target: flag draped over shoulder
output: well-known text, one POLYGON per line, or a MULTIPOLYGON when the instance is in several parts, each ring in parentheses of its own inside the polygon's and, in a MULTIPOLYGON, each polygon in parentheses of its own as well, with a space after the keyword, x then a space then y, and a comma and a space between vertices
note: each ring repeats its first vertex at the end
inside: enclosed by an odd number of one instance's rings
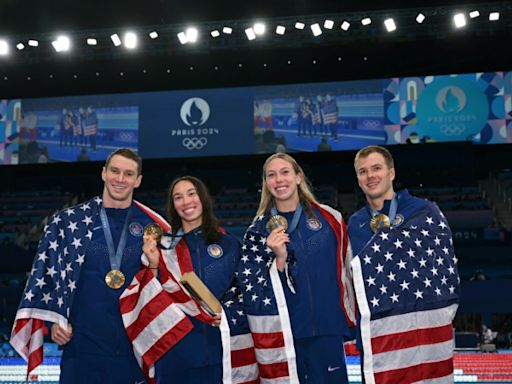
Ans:
POLYGON ((88 243, 92 238, 94 222, 102 201, 100 196, 76 206, 64 210, 51 217, 44 229, 44 233, 38 245, 37 253, 16 315, 10 342, 13 347, 28 363, 28 373, 35 369, 43 360, 44 321, 56 323, 65 328, 67 327, 69 313, 80 274, 81 267, 85 260, 85 251, 88 243))
MULTIPOLYGON (((264 383, 298 383, 298 379, 292 330, 283 287, 277 269, 274 255, 271 250, 266 244, 268 234, 265 227, 268 218, 261 216, 256 218, 244 236, 243 253, 239 270, 239 278, 244 299, 245 308, 253 338, 261 378, 264 383)), ((350 282, 349 269, 344 267, 351 261, 351 253, 345 226, 340 213, 325 205, 314 205, 328 222, 335 233, 338 241, 338 253, 337 264, 342 305, 349 323, 354 324, 355 320, 355 301, 350 282)))
POLYGON ((453 383, 453 334, 452 321, 458 306, 459 290, 459 280, 450 229, 443 215, 433 203, 397 227, 379 230, 352 261, 354 285, 361 318, 360 327, 364 355, 363 372, 367 384, 386 384, 426 382, 432 384, 453 383))
MULTIPOLYGON (((193 270, 190 252, 184 240, 180 240, 174 249, 159 249, 161 253, 159 268, 159 278, 155 277, 149 268, 144 268, 136 274, 130 285, 120 297, 120 306, 123 320, 128 336, 132 343, 135 355, 149 381, 154 382, 156 362, 180 340, 188 334, 193 326, 187 315, 206 323, 211 323, 215 320, 195 301, 191 297, 180 283, 180 279, 183 273, 193 270)), ((220 329, 223 351, 223 383, 243 383, 248 384, 259 383, 259 375, 254 353, 254 347, 243 308, 241 296, 235 282, 222 299, 223 311, 220 329)), ((169 224, 162 219, 155 221, 167 232, 170 228, 169 224)), ((164 248, 170 246, 170 238, 164 237, 161 242, 164 248)), ((143 254, 143 263, 147 265, 147 258, 143 254)))

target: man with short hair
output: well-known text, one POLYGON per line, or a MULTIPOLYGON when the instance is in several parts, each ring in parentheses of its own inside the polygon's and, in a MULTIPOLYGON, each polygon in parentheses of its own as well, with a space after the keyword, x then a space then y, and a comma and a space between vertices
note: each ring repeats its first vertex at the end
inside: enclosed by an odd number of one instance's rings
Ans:
POLYGON ((418 382, 453 383, 453 334, 452 321, 458 306, 459 294, 459 280, 450 229, 443 214, 434 203, 411 196, 407 190, 394 192, 395 167, 393 157, 387 149, 379 146, 369 146, 360 150, 355 157, 354 164, 359 186, 365 195, 367 204, 350 217, 348 231, 354 258, 351 263, 358 308, 358 337, 357 344, 362 356, 361 362, 363 381, 374 383, 413 383, 418 382))
POLYGON ((63 348, 60 383, 111 383, 128 384, 144 382, 144 376, 134 356, 131 344, 124 327, 119 307, 119 298, 141 267, 141 259, 144 227, 155 220, 156 214, 148 208, 133 200, 133 191, 141 185, 142 160, 135 152, 125 147, 113 152, 107 159, 101 174, 104 185, 102 195, 73 207, 60 211, 51 218, 38 247, 32 270, 16 316, 10 344, 29 362, 29 372, 42 362, 43 322, 51 323, 51 339, 63 348))

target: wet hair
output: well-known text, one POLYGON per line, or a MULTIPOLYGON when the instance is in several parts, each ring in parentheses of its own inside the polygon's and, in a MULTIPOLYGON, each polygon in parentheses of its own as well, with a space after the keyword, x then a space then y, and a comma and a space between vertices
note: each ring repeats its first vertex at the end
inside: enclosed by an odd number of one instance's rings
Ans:
POLYGON ((205 184, 199 179, 193 176, 183 176, 172 181, 168 190, 167 209, 168 220, 171 226, 171 232, 175 235, 182 225, 182 220, 174 206, 173 195, 173 191, 178 182, 185 181, 190 182, 194 187, 198 195, 202 205, 202 215, 201 230, 202 236, 206 239, 208 244, 212 244, 218 242, 220 238, 220 234, 218 230, 219 226, 218 220, 213 211, 213 200, 205 184))
POLYGON ((107 169, 113 157, 117 155, 127 158, 136 162, 137 164, 137 176, 140 176, 142 172, 142 159, 137 153, 132 150, 128 148, 119 148, 110 154, 106 160, 104 168, 107 169))
POLYGON ((379 146, 374 145, 370 145, 359 150, 356 155, 354 159, 354 166, 356 167, 357 162, 360 158, 364 158, 368 157, 371 153, 377 153, 382 155, 385 161, 387 166, 389 169, 394 168, 394 160, 390 152, 386 148, 379 146))
POLYGON ((277 153, 268 157, 265 162, 262 169, 262 188, 259 207, 255 216, 266 215, 274 204, 274 198, 270 192, 266 180, 266 170, 270 162, 275 159, 281 159, 289 163, 292 167, 295 173, 301 175, 302 179, 298 187, 299 199, 305 211, 309 217, 313 216, 312 204, 319 204, 311 190, 311 186, 302 168, 293 157, 285 153, 277 153))

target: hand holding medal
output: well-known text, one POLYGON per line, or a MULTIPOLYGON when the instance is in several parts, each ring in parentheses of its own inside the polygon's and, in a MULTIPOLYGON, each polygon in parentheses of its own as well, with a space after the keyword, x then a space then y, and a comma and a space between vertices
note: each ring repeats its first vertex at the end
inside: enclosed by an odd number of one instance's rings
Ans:
POLYGON ((158 269, 160 253, 158 249, 158 243, 161 239, 163 235, 163 230, 159 225, 155 223, 151 223, 146 226, 144 230, 144 234, 143 239, 144 239, 143 250, 144 253, 148 259, 149 264, 149 268, 154 270, 158 269))
POLYGON ((272 215, 266 225, 267 232, 271 232, 267 238, 267 245, 273 252, 278 262, 282 261, 283 263, 286 259, 288 254, 287 248, 287 244, 290 240, 289 235, 286 231, 288 227, 288 223, 286 218, 280 215, 272 215))

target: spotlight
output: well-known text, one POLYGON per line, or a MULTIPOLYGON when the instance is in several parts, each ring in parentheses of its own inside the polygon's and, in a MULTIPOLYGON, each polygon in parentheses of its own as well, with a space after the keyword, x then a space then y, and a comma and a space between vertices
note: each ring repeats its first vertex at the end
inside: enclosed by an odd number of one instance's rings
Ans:
POLYGON ((3 56, 8 54, 9 52, 9 46, 6 40, 0 40, 0 55, 2 55, 3 56))
POLYGON ((124 46, 128 49, 135 49, 137 45, 137 36, 135 33, 131 32, 127 32, 124 36, 124 46))
POLYGON ((37 40, 31 39, 29 40, 28 41, 28 45, 32 47, 38 47, 39 43, 37 40))
POLYGON ((265 24, 261 23, 255 23, 253 27, 254 33, 259 36, 264 34, 265 32, 265 24))
POLYGON ((113 43, 116 47, 121 45, 122 44, 120 39, 118 35, 119 34, 112 34, 110 37, 113 43))
POLYGON ((154 39, 158 38, 159 34, 158 36, 158 32, 154 31, 153 31, 149 33, 149 37, 152 39, 154 39))
POLYGON ((310 27, 314 36, 316 37, 322 34, 322 31, 320 25, 317 23, 313 24, 310 27))
POLYGON ((53 46, 56 52, 62 52, 69 51, 70 47, 70 41, 68 37, 66 36, 58 36, 57 39, 52 42, 52 46, 53 46))
POLYGON ((372 21, 370 17, 366 17, 361 20, 361 24, 364 26, 370 25, 372 21))
POLYGON ((341 29, 345 31, 349 31, 348 30, 350 27, 350 23, 348 21, 344 20, 341 25, 341 29))
POLYGON ((179 32, 177 35, 178 38, 180 43, 183 45, 188 43, 188 40, 186 35, 185 32, 179 32))
POLYGON ((470 18, 476 18, 480 16, 480 12, 477 10, 473 11, 472 10, 469 14, 470 18))
POLYGON ((186 32, 186 35, 188 42, 194 43, 197 41, 198 37, 198 31, 196 28, 190 27, 192 28, 187 28, 186 32))
POLYGON ((303 30, 305 28, 305 24, 301 22, 296 22, 295 24, 295 28, 301 30, 303 30))
POLYGON ((220 32, 218 30, 214 30, 210 32, 211 36, 214 38, 218 37, 220 36, 220 32))
POLYGON ((245 29, 245 32, 248 40, 254 40, 256 37, 256 35, 252 27, 250 28, 245 29))
POLYGON ((19 50, 23 50, 25 47, 26 46, 22 43, 18 43, 16 46, 17 49, 19 50))
POLYGON ((456 28, 461 28, 465 26, 467 24, 465 16, 463 13, 459 13, 454 15, 453 20, 456 28))
POLYGON ((393 18, 389 18, 384 21, 384 22, 386 29, 388 32, 392 32, 396 30, 397 28, 395 22, 393 18))
POLYGON ((279 24, 276 28, 276 34, 280 35, 284 35, 286 30, 286 28, 284 26, 280 25, 279 24))
POLYGON ((88 38, 87 40, 87 44, 92 46, 96 46, 97 44, 97 39, 93 38, 88 38))
POLYGON ((489 15, 489 21, 498 21, 500 17, 500 13, 498 12, 491 12, 489 15))
POLYGON ((325 20, 324 24, 324 28, 327 29, 333 29, 334 23, 334 21, 332 20, 326 19, 328 20, 325 20))
POLYGON ((423 13, 419 13, 416 18, 416 22, 420 24, 423 23, 423 22, 426 18, 424 14, 423 13))
POLYGON ((231 34, 233 30, 232 29, 231 27, 226 27, 228 26, 224 27, 223 28, 222 32, 225 34, 231 34))

